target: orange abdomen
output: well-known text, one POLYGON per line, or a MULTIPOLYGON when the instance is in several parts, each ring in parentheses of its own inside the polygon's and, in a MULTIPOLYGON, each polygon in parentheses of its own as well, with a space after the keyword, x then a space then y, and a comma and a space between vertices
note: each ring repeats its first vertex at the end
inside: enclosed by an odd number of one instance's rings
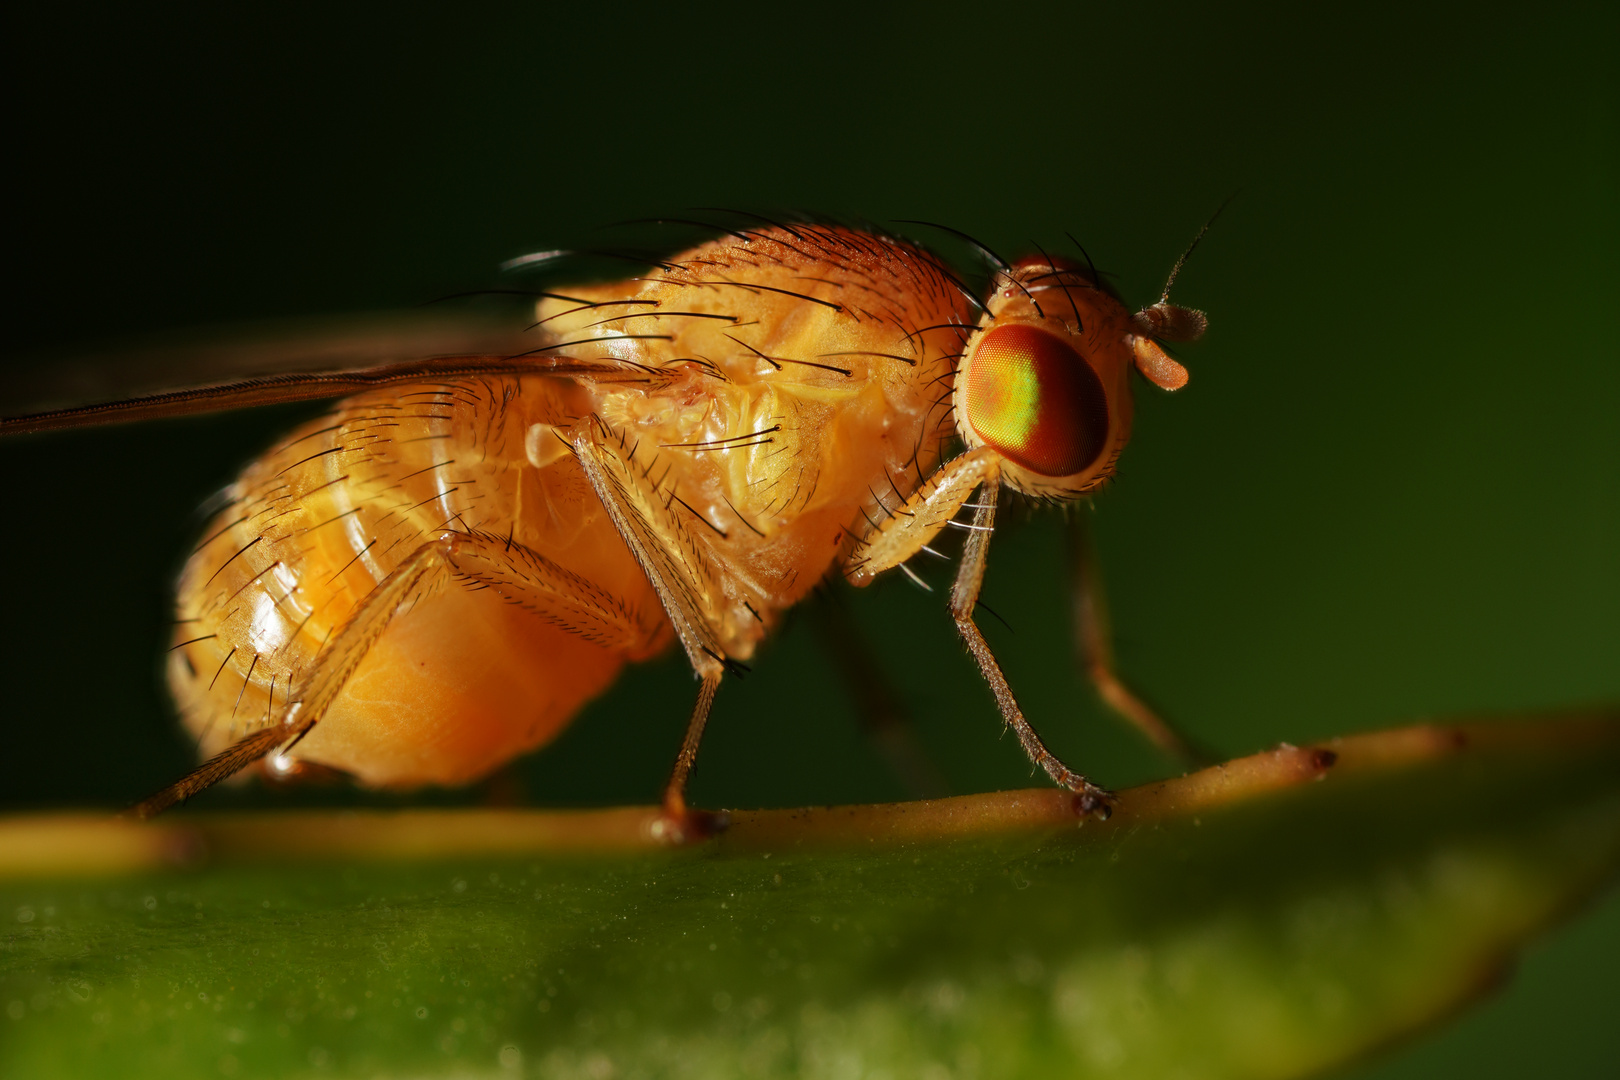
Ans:
POLYGON ((341 699, 297 747, 299 757, 345 769, 368 785, 460 784, 478 778, 515 756, 549 742, 585 703, 611 684, 626 657, 536 619, 492 594, 451 587, 420 603, 417 609, 396 620, 349 681, 341 699))
POLYGON ((280 718, 323 645, 368 593, 417 548, 448 531, 483 530, 538 550, 640 611, 644 640, 632 651, 603 647, 508 603, 491 590, 473 591, 452 582, 400 612, 351 677, 329 713, 298 745, 297 757, 347 771, 373 787, 464 783, 553 738, 581 705, 609 685, 624 662, 656 652, 668 641, 668 625, 649 587, 569 456, 537 470, 524 457, 523 433, 530 423, 549 419, 576 390, 569 384, 533 377, 405 386, 350 399, 329 416, 309 423, 246 470, 183 572, 177 599, 179 625, 169 667, 170 686, 205 756, 280 718))

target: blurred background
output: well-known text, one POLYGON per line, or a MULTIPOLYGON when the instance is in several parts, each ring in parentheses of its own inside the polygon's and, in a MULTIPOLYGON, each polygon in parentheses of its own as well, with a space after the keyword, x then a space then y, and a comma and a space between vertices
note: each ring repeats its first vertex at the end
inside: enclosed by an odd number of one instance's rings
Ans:
MULTIPOLYGON (((1218 205, 1237 194, 1177 283, 1176 300, 1211 313, 1208 340, 1180 351, 1192 383, 1173 397, 1139 383, 1137 432, 1114 484, 1088 512, 1107 577, 1122 672, 1169 716, 1223 755, 1429 718, 1620 701, 1620 387, 1615 8, 1538 4, 1533 16, 1446 18, 1409 5, 1313 10, 1027 3, 998 8, 935 4, 629 10, 533 5, 481 13, 334 12, 41 9, 10 14, 12 250, 3 379, 16 390, 69 357, 150 344, 200 325, 251 338, 235 324, 391 310, 502 282, 498 263, 531 250, 622 243, 613 223, 716 207, 839 215, 941 239, 896 219, 930 219, 970 233, 1009 257, 1079 238, 1133 305, 1154 300, 1174 259, 1218 205)), ((122 806, 177 776, 192 762, 160 686, 171 580, 203 524, 195 509, 248 459, 317 408, 291 407, 0 442, 7 493, 2 806, 122 806)), ((720 698, 692 787, 699 805, 754 806, 902 798, 907 792, 856 723, 849 695, 804 610, 720 698)), ((1461 1022, 1365 1066, 1362 1077, 1606 1075, 1620 1063, 1620 903, 1612 896, 1532 952, 1513 983, 1461 1022)), ((985 629, 1028 713, 1058 753, 1112 787, 1148 780, 1173 768, 1099 708, 1073 660, 1062 515, 1011 511, 992 548, 985 629)), ((949 626, 939 568, 931 596, 900 578, 822 600, 847 614, 914 717, 916 741, 956 793, 1037 783, 949 626)), ((552 746, 514 770, 535 805, 642 803, 657 796, 695 690, 685 664, 674 658, 630 671, 552 746)), ((199 806, 402 802, 333 788, 268 793, 255 786, 210 793, 199 806)), ((421 793, 412 802, 476 801, 477 793, 421 793)))

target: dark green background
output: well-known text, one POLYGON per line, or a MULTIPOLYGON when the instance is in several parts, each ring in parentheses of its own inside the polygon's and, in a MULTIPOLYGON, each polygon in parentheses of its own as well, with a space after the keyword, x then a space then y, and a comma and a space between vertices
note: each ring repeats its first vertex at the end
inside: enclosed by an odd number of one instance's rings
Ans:
MULTIPOLYGON (((6 378, 47 351, 205 323, 395 307, 495 281, 494 265, 526 250, 595 243, 601 224, 713 205, 945 221, 1012 255, 1077 234, 1133 303, 1152 300, 1177 253, 1221 200, 1239 193, 1177 285, 1177 299, 1211 312, 1209 340, 1183 351, 1193 382, 1178 396, 1141 392, 1137 437, 1093 516, 1115 606, 1122 668, 1174 719, 1225 753, 1447 714, 1620 700, 1620 404, 1616 18, 1611 4, 1447 19, 1416 8, 1244 9, 863 4, 846 8, 528 7, 470 15, 382 10, 361 17, 89 11, 10 15, 10 276, 6 378)), ((0 802, 13 807, 120 803, 143 795, 188 764, 158 683, 170 578, 199 525, 192 509, 303 411, 294 409, 0 443, 8 511, 1 543, 7 570, 0 802)), ((756 806, 892 798, 903 793, 851 721, 845 694, 801 618, 721 698, 693 789, 701 804, 756 806)), ((1606 1075, 1619 1064, 1620 906, 1612 899, 1535 952, 1508 991, 1449 1030, 1368 1069, 1366 1076, 1606 1075)), ((1011 626, 986 628, 1030 714, 1065 758, 1117 786, 1168 768, 1100 713, 1069 658, 1060 518, 1042 513, 998 532, 986 599, 1011 626)), ((918 737, 959 792, 1032 782, 934 597, 896 579, 846 601, 917 717, 918 737)), ((632 672, 524 772, 536 803, 610 803, 653 798, 674 750, 694 687, 673 661, 632 672)), ((288 801, 226 790, 211 805, 288 801)))

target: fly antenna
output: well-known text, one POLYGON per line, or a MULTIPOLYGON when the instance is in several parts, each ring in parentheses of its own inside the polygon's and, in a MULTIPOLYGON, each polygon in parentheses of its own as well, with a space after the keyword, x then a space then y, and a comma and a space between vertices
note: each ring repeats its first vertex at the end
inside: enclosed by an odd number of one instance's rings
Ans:
POLYGON ((1236 197, 1235 192, 1223 202, 1204 224, 1174 265, 1160 297, 1160 304, 1168 303, 1170 291, 1177 277, 1188 259, 1213 224, 1236 197))
POLYGON ((1169 300, 1170 290, 1186 262, 1215 221, 1232 201, 1236 194, 1228 197, 1205 223, 1174 265, 1158 302, 1136 313, 1131 319, 1139 334, 1132 339, 1135 366, 1147 379, 1165 390, 1173 391, 1185 386, 1189 377, 1187 370, 1158 344, 1163 341, 1192 341, 1202 337, 1207 328, 1207 317, 1200 311, 1171 304, 1169 300))

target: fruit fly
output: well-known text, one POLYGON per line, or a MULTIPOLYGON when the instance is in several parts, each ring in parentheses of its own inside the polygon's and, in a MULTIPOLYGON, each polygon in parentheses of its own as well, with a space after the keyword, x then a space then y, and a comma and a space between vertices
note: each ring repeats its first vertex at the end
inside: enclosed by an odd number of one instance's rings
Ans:
MULTIPOLYGON (((948 609, 1024 752, 1088 812, 1106 813, 1112 796, 1051 754, 1025 717, 974 618, 1002 488, 1050 503, 1078 500, 1111 476, 1131 431, 1130 370, 1174 391, 1188 374, 1158 343, 1200 337, 1205 316, 1167 300, 1130 313, 1088 264, 1041 256, 995 267, 987 296, 974 295, 937 256, 903 239, 836 225, 777 224, 730 232, 627 280, 538 296, 533 347, 517 354, 439 357, 356 371, 277 376, 7 420, 15 432, 347 394, 330 414, 301 426, 240 474, 180 575, 168 684, 207 761, 136 809, 151 815, 255 763, 282 770, 304 762, 344 771, 371 787, 466 784, 551 739, 628 664, 680 644, 698 679, 698 693, 662 802, 669 837, 702 831, 683 794, 723 674, 749 659, 789 609, 832 572, 859 586, 906 564, 949 526, 967 531, 948 609)), ((1168 745, 1169 736, 1101 661, 1093 665, 1108 698, 1168 745)))

